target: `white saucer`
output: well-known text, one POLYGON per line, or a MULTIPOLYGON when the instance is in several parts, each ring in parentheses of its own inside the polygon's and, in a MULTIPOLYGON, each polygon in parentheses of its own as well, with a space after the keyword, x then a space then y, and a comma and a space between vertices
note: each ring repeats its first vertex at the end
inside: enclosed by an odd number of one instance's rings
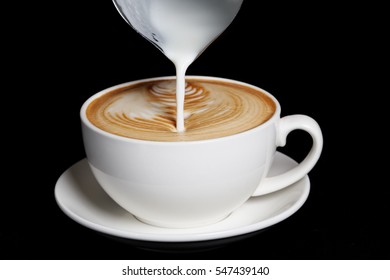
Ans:
MULTIPOLYGON (((280 222, 292 215, 303 205, 309 194, 311 184, 307 175, 298 182, 282 190, 263 196, 251 198, 242 206, 225 219, 215 224, 202 227, 186 229, 174 229, 155 227, 141 222, 114 202, 101 188, 91 173, 86 159, 83 159, 64 172, 58 180, 55 187, 55 198, 60 208, 71 218, 82 225, 102 233, 117 237, 134 240, 161 242, 187 242, 213 240, 237 236, 261 230, 280 222)), ((297 164, 294 160, 281 153, 277 152, 269 175, 274 175, 284 172, 297 164)))

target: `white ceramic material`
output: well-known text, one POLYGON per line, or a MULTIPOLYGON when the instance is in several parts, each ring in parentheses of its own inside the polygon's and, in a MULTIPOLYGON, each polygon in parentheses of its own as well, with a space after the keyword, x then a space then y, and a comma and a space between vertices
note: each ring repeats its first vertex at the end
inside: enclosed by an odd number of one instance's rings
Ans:
MULTIPOLYGON (((71 167, 63 173, 57 182, 55 189, 55 195, 58 205, 70 218, 83 225, 96 231, 118 237, 135 240, 167 242, 185 242, 213 240, 237 236, 261 230, 280 222, 292 215, 304 204, 308 196, 310 188, 310 182, 307 176, 285 189, 263 196, 253 197, 248 200, 225 219, 217 223, 203 227, 180 229, 173 229, 157 227, 143 223, 115 203, 101 188, 92 174, 86 160, 84 159, 71 167)), ((277 152, 269 175, 281 174, 297 164, 289 157, 277 152)))
POLYGON ((155 45, 175 63, 179 60, 186 60, 188 64, 193 61, 208 45, 226 29, 234 19, 241 7, 243 0, 197 0, 193 1, 185 0, 141 0, 113 0, 114 4, 124 20, 146 39, 155 45))
MULTIPOLYGON (((276 112, 268 121, 253 129, 235 135, 208 140, 183 142, 159 142, 130 139, 108 133, 92 125, 86 117, 86 109, 94 99, 116 88, 139 82, 135 81, 103 90, 86 101, 81 110, 82 129, 86 154, 93 173, 101 186, 113 200, 141 220, 147 223, 159 226, 173 228, 195 227, 214 223, 223 219, 244 203, 253 195, 261 195, 281 189, 303 178, 312 168, 319 158, 322 148, 322 135, 318 124, 309 117, 301 115, 288 116, 280 119, 280 106, 275 98, 267 92, 276 104, 276 112), (296 129, 303 129, 313 137, 313 145, 307 157, 297 166, 281 175, 264 178, 270 168, 277 147, 285 144, 288 133, 296 129)), ((211 77, 201 77, 199 78, 234 83, 261 90, 254 86, 236 81, 211 77)), ((171 76, 144 80, 145 81, 172 78, 171 76)))

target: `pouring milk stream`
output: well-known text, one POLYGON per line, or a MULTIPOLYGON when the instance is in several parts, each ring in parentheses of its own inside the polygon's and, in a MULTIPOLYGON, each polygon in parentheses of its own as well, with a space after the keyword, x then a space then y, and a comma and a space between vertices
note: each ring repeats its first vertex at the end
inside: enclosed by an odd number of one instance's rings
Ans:
POLYGON ((176 128, 178 132, 183 132, 185 128, 184 124, 185 74, 188 67, 231 23, 240 9, 243 0, 112 0, 119 12, 126 21, 131 26, 144 37, 151 42, 165 54, 174 64, 176 68, 176 128))

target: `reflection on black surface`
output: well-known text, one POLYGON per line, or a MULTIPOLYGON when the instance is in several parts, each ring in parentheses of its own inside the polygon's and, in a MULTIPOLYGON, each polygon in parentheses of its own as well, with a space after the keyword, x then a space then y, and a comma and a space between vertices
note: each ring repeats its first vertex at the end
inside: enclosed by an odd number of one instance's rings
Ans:
POLYGON ((265 229, 250 233, 237 236, 213 240, 190 242, 157 242, 128 239, 105 234, 98 232, 99 234, 104 236, 112 240, 132 246, 142 250, 153 252, 162 253, 182 254, 183 253, 198 253, 210 251, 222 248, 232 243, 238 242, 255 236, 269 229, 270 228, 265 229))

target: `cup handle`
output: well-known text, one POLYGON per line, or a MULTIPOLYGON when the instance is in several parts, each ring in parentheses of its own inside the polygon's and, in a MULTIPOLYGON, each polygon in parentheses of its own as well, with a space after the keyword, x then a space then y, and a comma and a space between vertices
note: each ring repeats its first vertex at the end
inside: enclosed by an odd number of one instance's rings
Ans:
POLYGON ((314 167, 320 156, 323 145, 323 139, 321 130, 317 122, 313 119, 304 115, 292 115, 280 119, 277 128, 276 145, 281 147, 285 146, 287 137, 290 132, 297 129, 303 130, 309 133, 313 140, 313 145, 310 151, 304 160, 299 164, 297 166, 286 172, 276 176, 263 178, 260 184, 252 196, 258 196, 267 194, 284 188, 296 182, 305 176, 314 167))

